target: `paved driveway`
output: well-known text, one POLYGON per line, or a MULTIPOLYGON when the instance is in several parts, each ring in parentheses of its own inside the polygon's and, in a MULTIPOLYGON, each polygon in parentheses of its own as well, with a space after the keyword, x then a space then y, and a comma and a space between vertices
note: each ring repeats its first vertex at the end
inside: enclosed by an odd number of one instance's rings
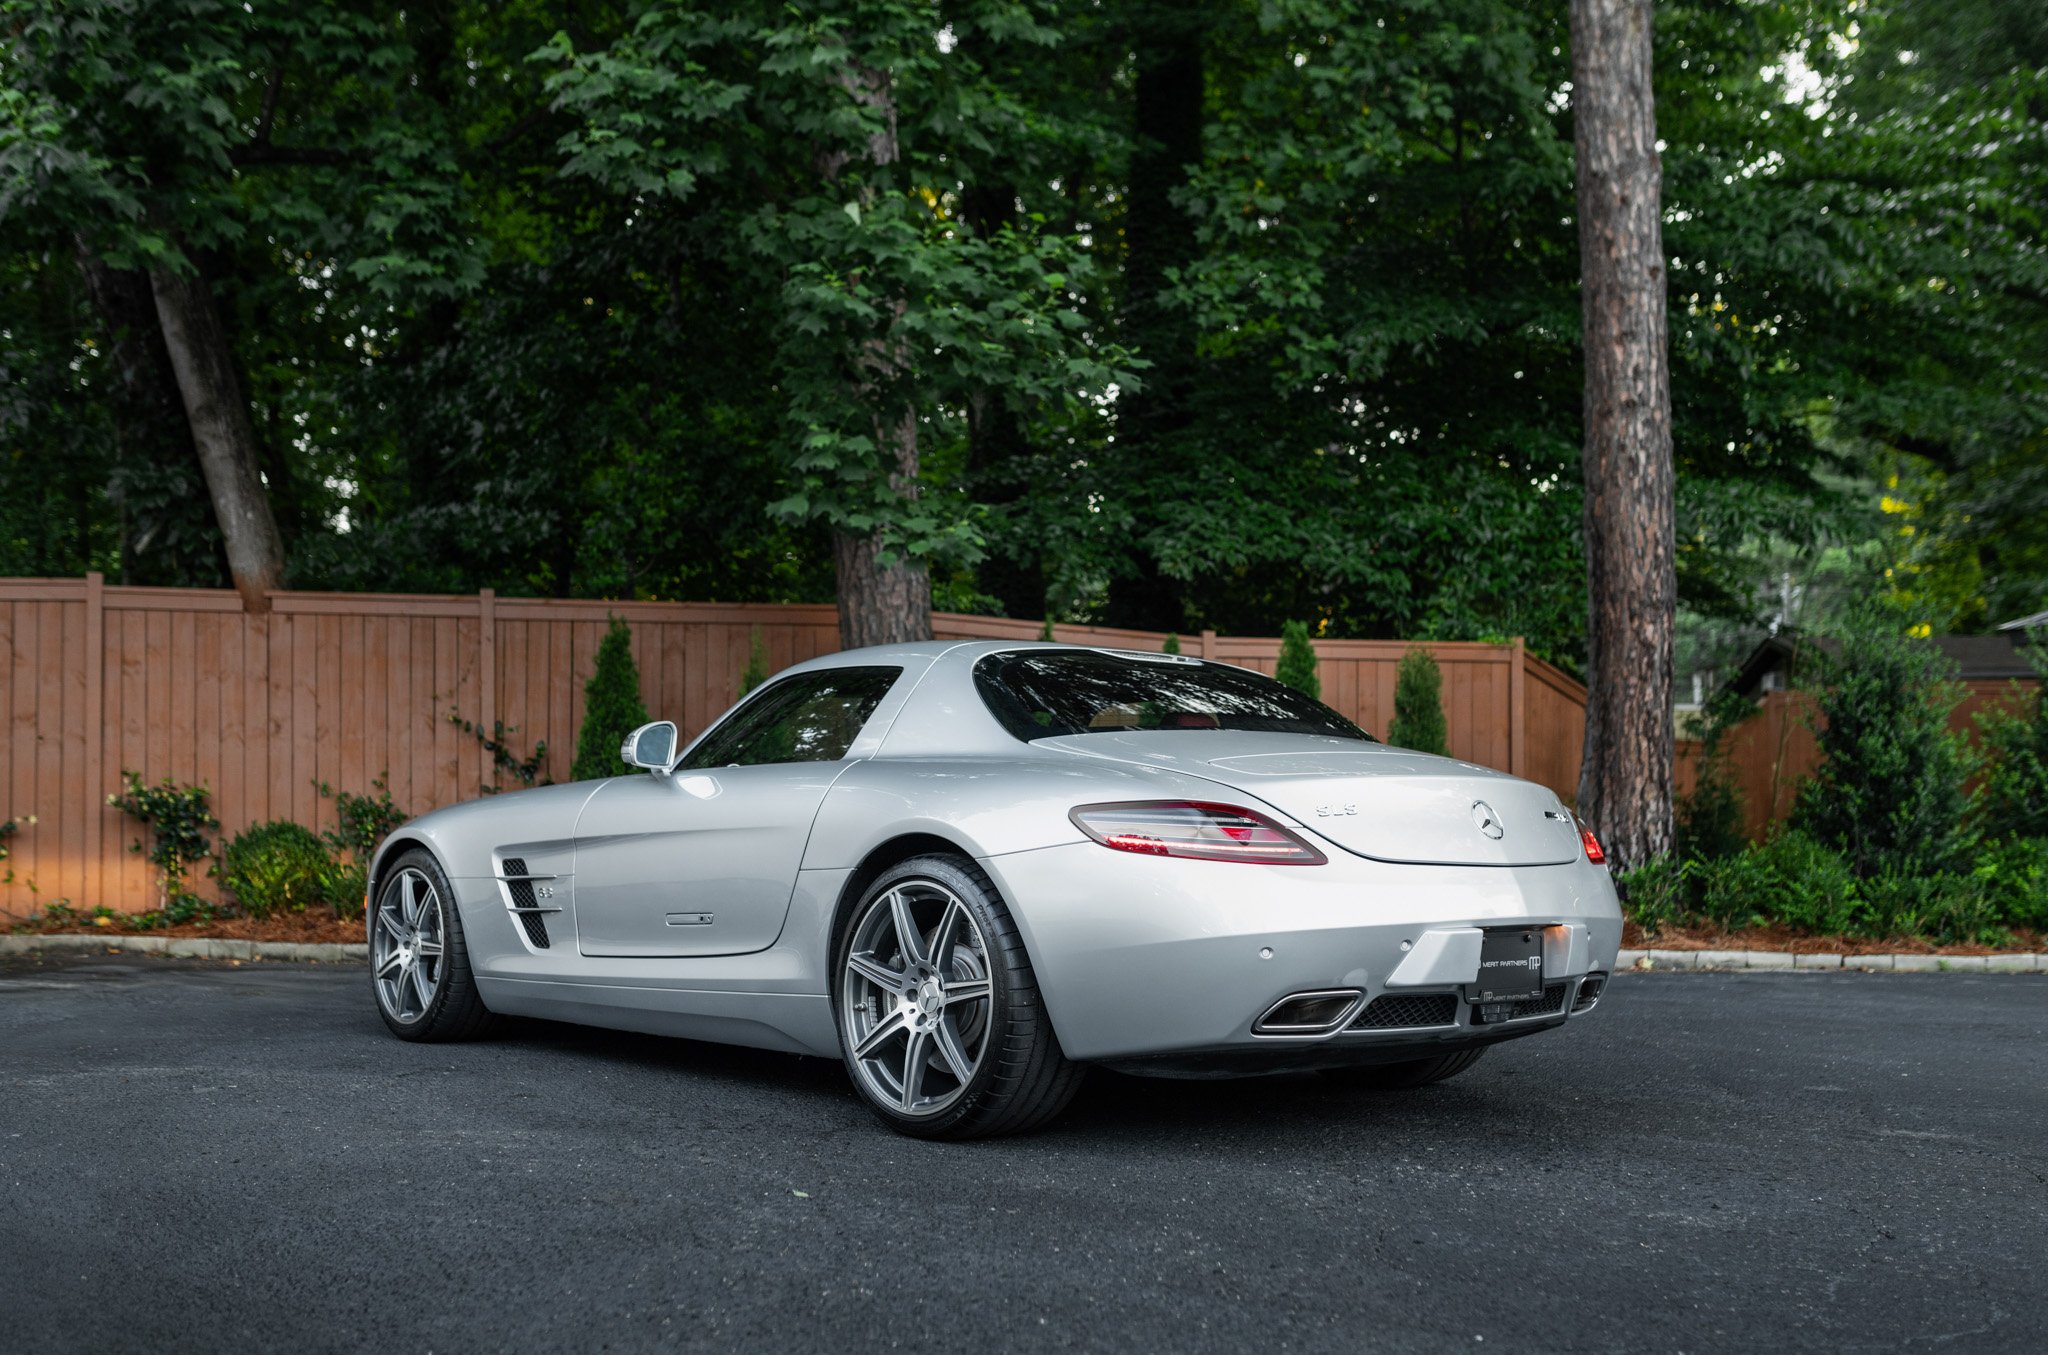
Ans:
POLYGON ((2021 976, 1625 975, 1594 1020, 1496 1050, 1466 1077, 1420 1093, 1368 1098, 1305 1079, 1172 1084, 1099 1076, 1059 1127, 1030 1139, 947 1147, 896 1139, 869 1119, 833 1063, 529 1023, 481 1045, 421 1048, 391 1040, 370 1010, 362 970, 99 958, 0 966, 0 1345, 10 1350, 373 1349, 381 1352, 574 1349, 919 1350, 2048 1350, 2048 980, 2021 976))

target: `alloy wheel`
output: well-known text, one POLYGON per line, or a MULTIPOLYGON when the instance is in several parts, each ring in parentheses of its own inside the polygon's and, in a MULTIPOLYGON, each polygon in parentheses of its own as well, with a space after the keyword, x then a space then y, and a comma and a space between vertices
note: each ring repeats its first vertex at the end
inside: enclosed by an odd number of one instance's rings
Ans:
POLYGON ((372 950, 375 984, 380 1003, 393 1019, 406 1025, 416 1022, 428 1012, 443 980, 444 932, 441 897, 431 880, 420 870, 408 867, 400 871, 384 891, 374 919, 372 950))
POLYGON ((985 939, 969 908, 953 891, 934 881, 914 879, 900 882, 871 901, 854 930, 845 963, 840 1001, 854 1068, 876 1099, 902 1115, 923 1116, 941 1113, 962 1097, 987 1053, 993 995, 985 939))

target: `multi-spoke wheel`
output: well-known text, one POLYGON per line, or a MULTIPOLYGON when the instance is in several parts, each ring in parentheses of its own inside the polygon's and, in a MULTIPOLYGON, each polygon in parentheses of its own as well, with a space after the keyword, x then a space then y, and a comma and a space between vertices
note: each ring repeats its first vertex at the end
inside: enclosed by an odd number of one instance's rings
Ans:
POLYGON ((459 915, 448 880, 430 853, 418 847, 401 855, 387 868, 368 922, 372 981, 379 1013, 391 1031, 408 1040, 447 1040, 464 1038, 479 1031, 490 1016, 478 995, 469 967, 459 915))
POLYGON ((901 863, 876 879, 843 922, 836 947, 836 1010, 844 1055, 857 1089, 882 1118, 900 1131, 923 1137, 963 1138, 1035 1128, 1065 1105, 1078 1085, 1081 1070, 1060 1055, 1019 937, 989 881, 969 861, 927 856, 901 863))
POLYGON ((377 993, 382 1009, 393 1021, 411 1026, 426 1015, 438 993, 443 975, 442 899, 422 870, 408 866, 394 873, 373 919, 371 953, 377 993))

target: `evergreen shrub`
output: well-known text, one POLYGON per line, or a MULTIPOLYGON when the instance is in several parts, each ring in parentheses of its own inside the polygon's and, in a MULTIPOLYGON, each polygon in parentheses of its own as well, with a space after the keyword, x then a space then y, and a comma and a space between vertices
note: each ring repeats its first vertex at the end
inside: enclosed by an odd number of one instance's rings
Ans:
POLYGON ((1441 669, 1431 654, 1418 646, 1405 653, 1398 666, 1393 719, 1387 731, 1387 741, 1395 746, 1440 756, 1448 756, 1447 727, 1441 699, 1442 678, 1441 669))
POLYGON ((1817 707, 1823 722, 1816 735, 1822 762, 1797 799, 1791 825, 1842 853, 1857 876, 1938 872, 1964 865, 1967 851, 1965 784, 1973 764, 1965 739, 1949 730, 1949 716, 1963 695, 1948 661, 1932 643, 1906 636, 1880 616, 1842 633, 1836 652, 1821 659, 1817 707))
POLYGON ((1299 621, 1283 622, 1279 655, 1275 677, 1278 681, 1316 699, 1320 698, 1320 681, 1317 671, 1317 660, 1306 623, 1299 621))
POLYGON ((585 688, 585 708, 571 774, 574 781, 600 779, 621 774, 624 769, 619 753, 626 736, 650 719, 639 695, 638 673, 631 651, 631 631, 623 619, 613 616, 597 653, 594 671, 585 688))

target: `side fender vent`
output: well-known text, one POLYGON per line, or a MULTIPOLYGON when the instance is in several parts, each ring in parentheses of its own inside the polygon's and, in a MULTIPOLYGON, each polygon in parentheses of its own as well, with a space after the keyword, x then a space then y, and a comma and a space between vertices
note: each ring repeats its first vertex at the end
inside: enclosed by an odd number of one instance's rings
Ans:
MULTIPOLYGON (((521 911, 516 914, 530 943, 538 949, 548 949, 551 943, 542 912, 536 911, 521 911)), ((506 883, 513 905, 520 910, 537 910, 541 907, 531 881, 526 879, 510 879, 506 883)), ((506 858, 503 862, 503 873, 508 876, 523 876, 528 872, 523 858, 506 858)))

